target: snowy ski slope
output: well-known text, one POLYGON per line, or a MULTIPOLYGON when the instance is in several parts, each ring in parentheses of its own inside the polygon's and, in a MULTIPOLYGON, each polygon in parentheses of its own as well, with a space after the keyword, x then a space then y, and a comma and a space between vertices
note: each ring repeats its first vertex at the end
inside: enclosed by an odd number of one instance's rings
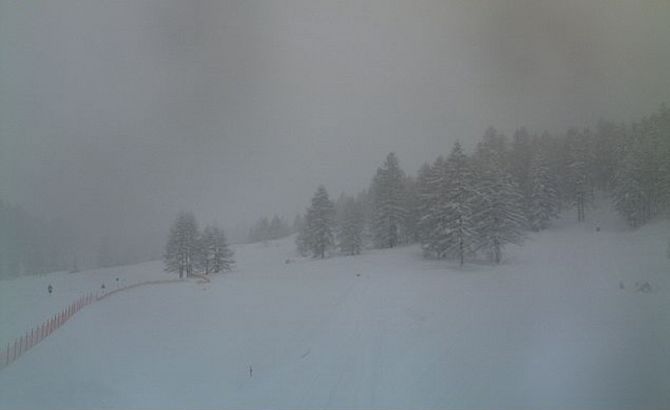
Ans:
MULTIPOLYGON (((534 234, 522 248, 510 248, 502 265, 470 264, 461 269, 449 262, 424 260, 417 246, 369 252, 357 257, 334 257, 323 261, 295 258, 292 239, 236 247, 237 269, 206 284, 189 282, 133 289, 88 306, 61 328, 0 373, 0 409, 183 408, 516 408, 669 408, 670 402, 670 261, 665 255, 670 224, 662 221, 630 233, 604 208, 586 224, 578 226, 565 221, 550 231, 534 234), (649 281, 651 293, 636 291, 636 282, 649 281)), ((166 278, 159 261, 140 265, 73 274, 62 273, 0 282, 0 343, 29 327, 80 295, 118 277, 125 282, 166 278), (46 294, 47 283, 54 283, 55 295, 46 294)))

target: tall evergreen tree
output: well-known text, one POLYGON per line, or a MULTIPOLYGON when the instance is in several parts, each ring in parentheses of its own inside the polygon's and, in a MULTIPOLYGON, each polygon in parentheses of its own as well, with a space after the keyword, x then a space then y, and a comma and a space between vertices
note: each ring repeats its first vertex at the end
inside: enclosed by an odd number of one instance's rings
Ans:
POLYGON ((189 212, 180 212, 172 226, 169 235, 164 254, 165 270, 169 272, 175 272, 179 273, 179 277, 189 276, 193 273, 198 244, 198 228, 196 220, 193 214, 189 212))
POLYGON ((232 250, 228 246, 226 238, 223 230, 216 226, 207 226, 203 231, 199 238, 197 252, 196 266, 199 271, 206 275, 210 273, 217 273, 231 269, 234 263, 232 250))
POLYGON ((524 214, 523 199, 517 184, 503 166, 506 154, 505 150, 504 137, 496 135, 495 130, 489 129, 477 148, 474 188, 472 196, 473 208, 472 222, 476 234, 475 249, 485 251, 497 263, 501 262, 503 249, 507 243, 520 244, 523 237, 523 231, 526 227, 526 220, 524 214))
POLYGON ((539 231, 545 229, 549 226, 551 220, 558 216, 559 206, 559 199, 554 176, 552 174, 547 160, 541 148, 534 155, 531 162, 530 171, 530 189, 528 201, 527 214, 528 222, 531 229, 535 231, 539 231))
POLYGON ((508 158, 508 163, 509 170, 522 195, 524 208, 528 206, 530 187, 530 167, 533 150, 533 139, 524 126, 515 132, 512 139, 511 148, 508 158))
POLYGON ((311 207, 307 210, 306 221, 306 230, 305 239, 307 247, 312 253, 314 257, 324 258, 327 249, 334 244, 333 232, 332 232, 334 220, 334 204, 330 199, 324 186, 320 185, 317 190, 311 201, 311 207))
POLYGON ((423 248, 439 257, 456 257, 462 266, 466 255, 472 251, 476 241, 476 230, 472 218, 475 198, 474 177, 469 158, 463 152, 461 145, 457 141, 448 159, 441 164, 434 164, 430 185, 434 187, 435 191, 427 200, 428 211, 422 218, 421 224, 428 231, 424 233, 423 248))
POLYGON ((566 193, 569 199, 577 210, 577 218, 578 222, 584 222, 586 217, 586 207, 593 195, 593 188, 592 166, 593 162, 592 153, 592 140, 590 131, 588 129, 581 132, 573 129, 569 131, 566 137, 567 151, 567 182, 566 187, 568 191, 566 193))
MULTIPOLYGON (((310 246, 311 240, 309 235, 309 231, 307 223, 305 221, 301 226, 296 237, 295 241, 297 253, 301 256, 305 257, 310 254, 310 246)), ((306 220, 306 215, 304 219, 306 220)))
POLYGON ((414 178, 408 176, 403 179, 403 184, 404 200, 403 207, 405 210, 405 217, 403 223, 404 228, 402 232, 403 234, 401 241, 405 243, 415 243, 420 241, 419 222, 421 215, 421 206, 418 189, 418 181, 414 178))
POLYGON ((443 157, 439 156, 432 165, 425 164, 419 171, 417 187, 420 205, 420 218, 418 223, 420 240, 425 254, 437 257, 444 257, 443 251, 440 240, 443 234, 444 226, 443 204, 447 203, 449 199, 448 194, 446 163, 443 157))
POLYGON ((393 248, 399 244, 403 235, 404 223, 407 212, 405 207, 406 201, 403 182, 404 174, 394 153, 389 153, 383 166, 378 169, 373 181, 371 190, 373 198, 373 234, 376 247, 381 248, 393 248))
POLYGON ((644 188, 643 174, 641 160, 632 149, 621 161, 615 174, 615 179, 613 193, 613 198, 616 210, 624 217, 629 225, 634 228, 639 226, 646 222, 647 216, 645 211, 648 198, 644 188))
POLYGON ((347 197, 344 201, 340 225, 338 231, 338 245, 342 253, 350 255, 355 255, 360 254, 363 245, 364 211, 361 204, 357 202, 354 198, 347 197))
MULTIPOLYGON (((428 163, 424 163, 418 171, 415 189, 416 203, 416 209, 415 209, 417 221, 416 236, 418 241, 423 244, 427 242, 426 239, 430 230, 430 226, 426 217, 429 213, 431 208, 431 202, 433 198, 433 188, 431 184, 433 173, 433 167, 428 163)), ((443 161, 442 157, 438 158, 443 161)))

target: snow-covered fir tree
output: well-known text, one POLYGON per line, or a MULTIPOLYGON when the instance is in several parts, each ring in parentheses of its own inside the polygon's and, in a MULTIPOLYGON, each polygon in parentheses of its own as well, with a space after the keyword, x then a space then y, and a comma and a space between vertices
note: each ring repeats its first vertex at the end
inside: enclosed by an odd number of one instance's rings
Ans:
POLYGON ((578 222, 584 222, 586 217, 586 206, 589 203, 593 193, 592 176, 592 166, 593 162, 591 146, 592 140, 590 131, 587 129, 581 132, 573 129, 569 131, 566 137, 567 151, 567 157, 566 194, 569 200, 577 210, 577 218, 578 222))
POLYGON ((617 170, 615 176, 614 188, 612 193, 614 204, 616 209, 625 219, 629 225, 634 228, 639 226, 646 222, 647 217, 646 212, 646 205, 648 198, 644 188, 643 174, 641 160, 638 156, 639 152, 630 147, 630 150, 620 162, 617 170))
POLYGON ((338 246, 341 252, 348 255, 355 255, 360 254, 363 246, 364 212, 362 205, 353 198, 346 197, 342 206, 342 213, 340 218, 339 227, 337 235, 338 242, 338 246))
POLYGON ((194 215, 189 212, 180 212, 172 226, 169 235, 164 254, 165 270, 169 272, 174 272, 178 273, 180 278, 185 276, 189 276, 193 273, 198 244, 198 226, 194 215))
POLYGON ((313 257, 317 257, 324 258, 329 247, 333 246, 334 242, 333 232, 334 216, 335 211, 333 202, 330 199, 325 187, 322 184, 317 190, 311 201, 311 205, 306 214, 306 223, 304 239, 306 246, 311 252, 313 257))
POLYGON ((301 256, 305 257, 310 255, 310 250, 310 246, 309 248, 310 242, 309 231, 306 222, 301 225, 300 229, 297 234, 295 241, 297 253, 301 256))
POLYGON ((628 131, 628 135, 620 146, 619 153, 620 157, 615 175, 612 193, 616 208, 627 221, 631 227, 638 227, 657 215, 670 210, 670 137, 670 112, 662 106, 660 111, 652 116, 632 125, 628 131))
POLYGON ((444 158, 440 156, 436 160, 429 168, 423 168, 419 176, 419 185, 420 205, 421 216, 419 222, 419 232, 420 240, 425 255, 439 258, 444 257, 439 239, 442 236, 443 226, 442 204, 447 202, 445 180, 444 181, 446 171, 444 158))
POLYGON ((421 205, 419 199, 417 180, 410 176, 406 176, 403 180, 404 202, 403 207, 405 210, 405 217, 403 222, 403 226, 401 242, 408 243, 414 243, 419 242, 419 222, 421 214, 420 209, 421 205))
POLYGON ((474 177, 469 158, 463 152, 461 145, 457 142, 447 160, 433 165, 430 179, 431 195, 424 199, 426 211, 421 220, 423 243, 424 249, 438 257, 450 257, 457 258, 462 266, 467 254, 471 252, 473 247, 476 243, 476 228, 472 222, 473 208, 475 198, 474 183, 474 177))
POLYGON ((475 249, 485 252, 496 264, 501 262, 503 248, 509 243, 520 244, 523 237, 523 232, 526 226, 522 196, 516 183, 503 165, 505 150, 504 137, 496 135, 495 130, 489 129, 478 146, 475 161, 476 168, 473 195, 473 209, 472 222, 476 235, 475 249))
POLYGON ((404 223, 407 212, 405 208, 406 201, 403 182, 404 174, 394 153, 389 153, 382 167, 378 168, 372 183, 371 191, 373 199, 373 205, 372 228, 375 246, 379 248, 393 248, 399 244, 403 235, 404 223))
POLYGON ((418 235, 425 255, 440 258, 445 256, 442 251, 439 240, 443 230, 440 227, 443 222, 442 205, 448 202, 449 198, 448 194, 446 161, 443 156, 439 156, 432 165, 425 164, 420 168, 417 179, 417 194, 419 198, 419 209, 420 217, 418 223, 418 235))
POLYGON ((530 189, 530 167, 533 150, 533 139, 524 126, 515 132, 513 136, 507 163, 508 168, 523 197, 524 208, 526 205, 527 207, 530 189))
POLYGON ((533 156, 530 167, 528 200, 526 209, 528 222, 530 228, 535 231, 539 231, 547 228, 552 220, 558 216, 559 208, 559 198, 554 175, 552 175, 549 164, 542 150, 538 149, 533 156))
POLYGON ((224 230, 216 226, 207 226, 203 231, 198 241, 197 262, 196 266, 199 271, 206 275, 210 273, 217 273, 230 270, 234 263, 233 256, 233 252, 228 246, 224 230))

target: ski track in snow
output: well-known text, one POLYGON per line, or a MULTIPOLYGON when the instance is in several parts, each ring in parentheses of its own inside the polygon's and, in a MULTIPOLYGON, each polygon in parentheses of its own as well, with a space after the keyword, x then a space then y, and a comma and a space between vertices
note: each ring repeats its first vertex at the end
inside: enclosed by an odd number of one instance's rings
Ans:
MULTIPOLYGON (((429 408, 666 408, 670 406, 670 261, 665 255, 670 226, 666 220, 629 233, 606 208, 593 211, 586 225, 573 225, 567 217, 551 230, 531 235, 525 246, 508 248, 502 266, 474 262, 460 269, 454 262, 425 260, 416 246, 324 260, 294 259, 292 239, 236 247, 237 269, 203 284, 192 281, 168 287, 140 287, 93 304, 0 373, 0 409, 39 408, 70 409, 97 408, 429 408), (648 280, 652 293, 635 292, 634 283, 648 280)), ((72 274, 60 273, 0 282, 0 342, 6 342, 90 290, 109 284, 169 278, 158 261, 145 264, 72 274), (55 294, 46 295, 47 283, 54 283, 55 294)))

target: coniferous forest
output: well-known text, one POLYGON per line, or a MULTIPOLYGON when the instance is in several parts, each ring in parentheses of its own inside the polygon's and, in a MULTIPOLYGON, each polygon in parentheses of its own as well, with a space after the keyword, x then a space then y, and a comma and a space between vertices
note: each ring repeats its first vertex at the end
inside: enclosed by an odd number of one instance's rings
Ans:
POLYGON ((489 127, 471 152, 466 152, 458 141, 450 151, 423 165, 415 176, 406 175, 395 153, 390 153, 377 170, 368 189, 354 196, 344 194, 331 206, 324 186, 320 187, 305 214, 306 223, 301 227, 296 242, 300 254, 324 257, 328 250, 349 255, 358 254, 364 247, 387 248, 419 242, 427 257, 453 259, 462 264, 470 259, 483 258, 499 264, 507 244, 521 244, 529 231, 536 232, 549 228, 560 211, 572 215, 579 224, 589 219, 589 210, 597 195, 609 196, 620 216, 632 230, 656 217, 670 212, 670 110, 663 104, 655 113, 629 124, 601 121, 592 129, 570 129, 562 134, 534 134, 522 127, 509 137, 489 127))

